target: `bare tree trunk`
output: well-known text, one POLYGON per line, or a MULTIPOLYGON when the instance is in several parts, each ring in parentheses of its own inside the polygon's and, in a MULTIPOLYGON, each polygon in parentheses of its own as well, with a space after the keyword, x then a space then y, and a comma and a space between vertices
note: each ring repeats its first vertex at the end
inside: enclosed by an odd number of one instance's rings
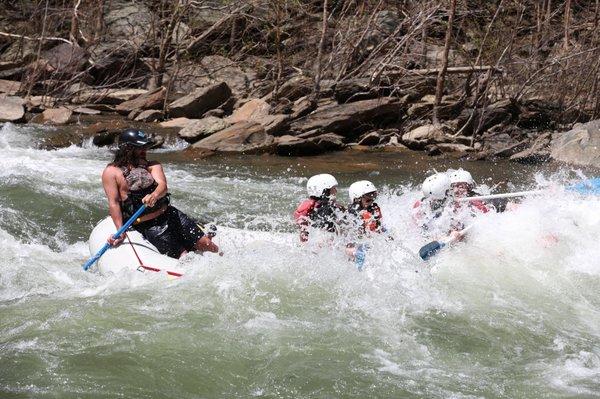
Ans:
POLYGON ((313 97, 312 99, 315 104, 318 99, 320 91, 320 85, 322 70, 322 57, 325 41, 327 30, 327 12, 328 0, 324 0, 323 8, 322 30, 318 51, 316 69, 315 73, 313 97))
POLYGON ((162 86, 165 70, 166 59, 171 46, 174 31, 180 20, 182 7, 181 0, 177 0, 170 11, 171 15, 171 18, 165 34, 161 42, 159 53, 159 58, 156 70, 157 76, 154 88, 162 86))
POLYGON ((440 106, 444 88, 445 77, 448 64, 448 56, 451 40, 453 23, 456 7, 456 0, 450 0, 450 7, 443 53, 442 64, 437 78, 435 100, 433 112, 433 124, 439 124, 439 106, 440 106))
POLYGON ((69 37, 71 42, 76 43, 78 42, 79 22, 78 11, 79 5, 80 7, 81 0, 75 0, 75 3, 73 7, 71 21, 71 27, 69 37))
POLYGON ((97 0, 97 13, 95 17, 93 42, 97 42, 101 37, 103 32, 104 22, 104 0, 97 0))
POLYGON ((564 50, 568 49, 569 45, 569 36, 570 24, 571 4, 571 0, 567 0, 565 4, 564 23, 564 50))

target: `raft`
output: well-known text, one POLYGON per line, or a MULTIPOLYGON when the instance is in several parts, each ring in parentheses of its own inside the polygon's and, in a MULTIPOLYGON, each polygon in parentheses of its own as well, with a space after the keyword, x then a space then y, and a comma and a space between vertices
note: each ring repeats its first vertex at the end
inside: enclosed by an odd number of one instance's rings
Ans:
MULTIPOLYGON (((159 253, 155 246, 148 241, 137 231, 130 229, 127 233, 128 238, 118 246, 109 248, 98 261, 94 268, 104 275, 111 274, 120 274, 132 271, 160 272, 165 273, 170 276, 178 277, 182 275, 181 267, 178 260, 159 253)), ((116 233, 116 229, 110 216, 98 223, 91 232, 89 240, 89 248, 92 255, 102 248, 109 236, 116 233)))

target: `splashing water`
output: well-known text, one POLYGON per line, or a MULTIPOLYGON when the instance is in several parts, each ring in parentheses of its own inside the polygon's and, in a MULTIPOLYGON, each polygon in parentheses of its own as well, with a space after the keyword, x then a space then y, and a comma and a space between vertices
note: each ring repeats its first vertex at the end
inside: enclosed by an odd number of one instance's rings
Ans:
MULTIPOLYGON (((600 198, 579 196, 556 188, 541 196, 526 198, 515 211, 481 216, 465 241, 445 250, 426 264, 416 254, 425 241, 411 221, 411 204, 420 197, 416 188, 430 167, 422 158, 387 159, 363 155, 338 170, 329 159, 214 158, 193 163, 164 162, 175 205, 193 215, 213 219, 225 226, 215 240, 225 249, 226 257, 191 254, 182 261, 186 276, 172 282, 153 274, 99 275, 80 271, 89 254, 86 240, 95 223, 107 215, 99 174, 111 157, 111 151, 90 146, 48 151, 36 149, 33 144, 46 130, 5 124, 0 130, 0 251, 0 392, 2 397, 449 397, 600 397, 600 245, 600 198), (342 197, 351 181, 367 177, 383 188, 377 200, 395 240, 372 239, 362 273, 345 257, 341 238, 330 245, 298 246, 290 214, 304 195, 305 178, 313 172, 332 171, 341 183, 342 197)), ((522 188, 535 188, 537 184, 566 178, 567 172, 521 169, 510 172, 514 184, 522 188)), ((489 163, 465 164, 481 180, 507 178, 489 163)), ((150 156, 167 157, 169 149, 150 156)), ((440 170, 454 165, 433 165, 440 170)))

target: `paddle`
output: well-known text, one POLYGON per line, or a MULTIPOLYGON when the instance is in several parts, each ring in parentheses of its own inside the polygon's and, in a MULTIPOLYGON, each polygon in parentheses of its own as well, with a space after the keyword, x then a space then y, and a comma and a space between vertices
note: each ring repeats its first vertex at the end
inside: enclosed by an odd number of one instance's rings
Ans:
MULTIPOLYGON (((447 237, 444 239, 433 241, 423 246, 419 251, 419 255, 423 260, 427 260, 435 255, 442 249, 446 246, 454 241, 454 238, 450 237, 447 237)), ((460 231, 460 234, 463 235, 475 225, 473 224, 469 226, 460 231)))
POLYGON ((509 193, 494 194, 477 196, 468 197, 464 197, 456 199, 456 201, 461 202, 480 200, 496 199, 503 198, 520 197, 530 195, 540 194, 546 191, 544 190, 534 190, 530 191, 525 191, 509 193))
MULTIPOLYGON (((509 193, 494 194, 477 196, 459 198, 455 200, 461 202, 479 200, 484 200, 504 198, 519 197, 531 195, 542 194, 548 190, 532 190, 530 191, 525 191, 509 193)), ((570 191, 574 191, 580 194, 589 194, 600 195, 600 178, 592 178, 566 187, 566 190, 570 191)))
MULTIPOLYGON (((146 208, 146 205, 142 205, 131 217, 112 237, 114 239, 118 238, 122 234, 126 231, 143 212, 146 208)), ((100 250, 83 265, 83 270, 86 271, 112 246, 107 242, 100 250)))

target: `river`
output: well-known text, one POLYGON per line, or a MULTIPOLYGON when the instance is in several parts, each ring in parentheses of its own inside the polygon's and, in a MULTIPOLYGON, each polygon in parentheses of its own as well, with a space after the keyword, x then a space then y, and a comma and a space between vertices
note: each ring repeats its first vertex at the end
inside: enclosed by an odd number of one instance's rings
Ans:
POLYGON ((92 227, 108 213, 99 175, 112 156, 109 150, 87 145, 50 151, 37 148, 48 129, 3 124, 0 135, 0 398, 251 398, 392 398, 600 398, 600 199, 596 197, 582 197, 554 188, 545 195, 526 199, 516 211, 482 216, 466 240, 424 264, 414 253, 425 243, 411 223, 410 208, 419 195, 418 186, 430 171, 462 166, 471 171, 477 181, 490 187, 501 180, 509 183, 503 190, 532 189, 544 184, 569 183, 585 172, 550 166, 530 167, 502 162, 469 162, 432 158, 416 153, 346 153, 308 158, 279 158, 268 156, 215 157, 191 161, 178 142, 148 155, 163 162, 174 204, 191 215, 202 216, 228 228, 214 239, 227 249, 224 257, 192 254, 186 258, 184 278, 168 280, 149 275, 103 275, 81 271, 81 266, 90 255, 87 240, 92 227), (307 176, 324 172, 334 173, 340 182, 340 197, 345 203, 349 183, 366 177, 382 188, 378 201, 396 241, 374 241, 364 271, 358 272, 339 250, 308 250, 276 240, 294 231, 290 215, 303 196, 307 176), (259 239, 242 241, 226 233, 234 230, 256 231, 259 239))

